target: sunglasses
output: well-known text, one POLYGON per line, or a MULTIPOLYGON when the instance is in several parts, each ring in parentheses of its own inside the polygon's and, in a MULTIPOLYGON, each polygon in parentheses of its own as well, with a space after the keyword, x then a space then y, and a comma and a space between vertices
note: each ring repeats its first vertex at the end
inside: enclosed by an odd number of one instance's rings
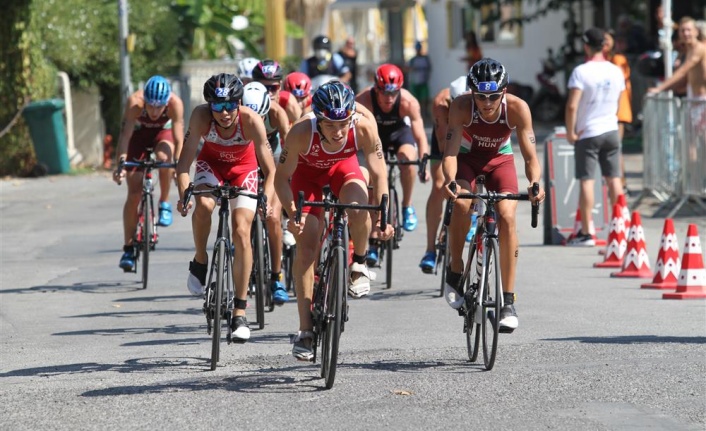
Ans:
POLYGON ((473 93, 474 97, 478 99, 480 101, 484 101, 488 100, 493 101, 493 102, 499 100, 503 95, 502 91, 497 93, 486 94, 482 93, 473 93))
POLYGON ((221 112, 225 109, 227 112, 233 111, 238 108, 238 102, 234 101, 228 101, 224 102, 212 102, 210 103, 210 107, 213 112, 221 112))
POLYGON ((269 85, 265 85, 266 88, 269 93, 273 93, 278 91, 280 88, 280 84, 273 84, 269 85))

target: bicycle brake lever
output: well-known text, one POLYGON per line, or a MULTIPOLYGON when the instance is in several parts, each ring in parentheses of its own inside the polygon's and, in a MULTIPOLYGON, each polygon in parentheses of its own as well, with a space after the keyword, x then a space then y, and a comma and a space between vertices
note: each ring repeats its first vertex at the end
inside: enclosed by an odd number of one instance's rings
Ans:
MULTIPOLYGON (((531 224, 532 228, 536 228, 538 223, 538 221, 539 203, 533 203, 532 205, 531 220, 531 224)), ((532 186, 532 193, 534 197, 538 196, 539 194, 539 183, 535 182, 532 186)))

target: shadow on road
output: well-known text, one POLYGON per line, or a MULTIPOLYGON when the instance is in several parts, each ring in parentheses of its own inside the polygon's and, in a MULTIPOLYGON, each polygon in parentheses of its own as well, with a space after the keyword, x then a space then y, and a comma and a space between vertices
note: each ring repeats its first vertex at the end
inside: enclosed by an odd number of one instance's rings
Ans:
POLYGON ((135 335, 154 334, 185 334, 205 331, 205 325, 168 325, 170 326, 156 327, 142 327, 120 328, 94 329, 89 329, 74 331, 53 333, 54 336, 73 336, 96 335, 114 336, 131 334, 135 335))
POLYGON ((665 343, 688 344, 706 344, 706 337, 701 336, 689 337, 663 336, 651 335, 635 335, 631 336, 592 337, 579 337, 557 338, 543 339, 546 341, 578 341, 583 343, 598 344, 630 344, 653 343, 660 344, 665 343))
POLYGON ((202 315, 202 309, 190 308, 188 309, 160 310, 121 311, 117 311, 100 313, 94 313, 68 316, 64 316, 64 318, 83 318, 106 317, 128 317, 145 315, 146 316, 159 316, 182 315, 202 315))
POLYGON ((395 300, 411 298, 415 300, 424 299, 432 299, 439 298, 438 294, 439 290, 438 289, 430 290, 395 290, 394 289, 379 291, 368 295, 368 300, 374 301, 385 300, 395 300))
POLYGON ((134 282, 120 281, 119 282, 111 281, 97 281, 76 283, 69 285, 46 285, 17 289, 6 289, 0 290, 0 294, 8 294, 17 293, 21 294, 36 293, 48 293, 70 291, 75 291, 85 293, 108 293, 110 294, 128 292, 141 291, 142 289, 140 280, 134 282))

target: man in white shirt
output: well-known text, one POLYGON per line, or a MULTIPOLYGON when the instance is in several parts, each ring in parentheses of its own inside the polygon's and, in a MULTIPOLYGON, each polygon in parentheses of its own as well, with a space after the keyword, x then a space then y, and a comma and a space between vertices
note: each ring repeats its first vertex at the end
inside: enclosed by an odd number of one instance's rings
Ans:
POLYGON ((605 32, 597 28, 591 28, 584 33, 583 40, 587 61, 574 69, 568 83, 569 93, 565 113, 567 140, 575 146, 575 178, 580 181, 579 208, 582 226, 578 235, 569 241, 569 245, 578 246, 595 246, 595 241, 589 230, 594 202, 594 178, 596 165, 600 164, 601 173, 605 178, 612 207, 622 190, 620 163, 620 145, 617 114, 620 95, 625 89, 625 81, 621 69, 609 62, 602 53, 605 32))

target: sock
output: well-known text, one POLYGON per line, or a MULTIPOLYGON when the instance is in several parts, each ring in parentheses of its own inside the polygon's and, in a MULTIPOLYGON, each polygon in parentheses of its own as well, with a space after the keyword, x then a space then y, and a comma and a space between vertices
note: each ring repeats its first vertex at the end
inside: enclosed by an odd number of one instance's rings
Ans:
POLYGON ((354 253, 353 256, 353 261, 354 263, 363 264, 365 263, 365 255, 361 256, 354 253))

